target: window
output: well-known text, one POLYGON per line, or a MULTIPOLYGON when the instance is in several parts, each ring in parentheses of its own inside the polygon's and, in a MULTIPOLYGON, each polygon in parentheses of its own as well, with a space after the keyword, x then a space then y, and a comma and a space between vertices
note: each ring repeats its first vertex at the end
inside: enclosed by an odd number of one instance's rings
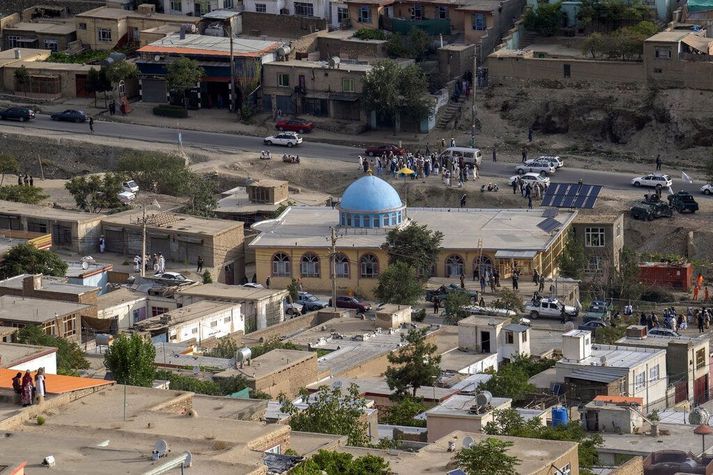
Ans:
POLYGON ((228 9, 233 9, 234 7, 234 1, 232 0, 224 0, 224 4, 223 8, 228 9))
POLYGON ((314 9, 313 4, 309 3, 296 2, 294 3, 295 15, 300 16, 314 16, 314 9))
POLYGON ((359 10, 358 22, 363 23, 371 23, 370 7, 366 6, 361 6, 359 10))
POLYGON ((706 358, 705 349, 703 348, 696 351, 696 357, 695 355, 696 363, 696 369, 700 369, 706 365, 706 358))
POLYGON ((477 31, 482 31, 486 30, 486 22, 485 15, 481 13, 475 13, 477 14, 473 14, 473 19, 472 17, 473 25, 473 29, 477 31))
POLYGON ((279 72, 277 76, 278 78, 278 86, 283 87, 289 87, 289 74, 280 73, 279 72))
POLYGON ((87 24, 83 22, 78 24, 78 29, 81 30, 86 30, 87 28, 87 24))
POLYGON ((173 11, 178 12, 182 12, 181 1, 182 0, 171 0, 170 5, 170 10, 173 11))
POLYGON ((312 253, 309 253, 302 256, 300 264, 300 272, 303 277, 320 277, 320 264, 318 256, 312 253))
POLYGON ((168 312, 168 308, 160 307, 153 307, 152 305, 151 310, 152 317, 153 316, 155 316, 163 314, 168 312))
POLYGON ((291 271, 290 266, 290 257, 283 253, 278 253, 273 256, 272 263, 272 276, 283 277, 290 276, 291 271))
POLYGON ((602 256, 589 256, 585 270, 586 273, 596 273, 602 270, 602 256))
POLYGON ((416 4, 411 8, 412 18, 412 19, 421 20, 423 16, 423 8, 421 4, 416 4))
POLYGON ((112 41, 111 29, 100 28, 98 30, 97 28, 97 33, 98 41, 103 42, 108 42, 112 41))
POLYGON ((11 36, 7 36, 7 40, 6 40, 10 48, 15 48, 20 46, 20 41, 21 37, 12 35, 11 36))
POLYGON ((339 23, 343 23, 349 19, 349 13, 348 8, 339 7, 338 9, 337 7, 337 19, 339 23))
POLYGON ((64 333, 63 336, 65 337, 77 334, 76 333, 75 322, 75 317, 72 315, 63 318, 64 333))
POLYGON ((349 259, 345 255, 340 253, 335 256, 335 269, 336 277, 341 278, 349 278, 349 259))
POLYGON ((526 331, 522 332, 522 341, 523 343, 527 342, 527 339, 528 333, 529 332, 526 331))
POLYGON ((571 65, 567 64, 564 64, 563 67, 563 74, 564 78, 571 78, 571 65))
POLYGON ((447 258, 446 263, 446 277, 460 277, 460 275, 464 274, 464 260, 460 256, 456 255, 452 255, 447 258))
POLYGON ((567 464, 561 468, 559 471, 561 475, 571 475, 571 465, 569 464, 567 464))
POLYGON ((512 331, 506 331, 505 334, 506 340, 506 344, 513 344, 514 342, 514 335, 512 331))
POLYGON ((585 247, 605 247, 605 232, 604 228, 596 227, 585 228, 585 247))
POLYGON ((355 80, 353 79, 344 78, 343 80, 342 78, 342 86, 343 92, 347 93, 351 93, 355 92, 355 80))
POLYGON ((360 274, 362 278, 373 278, 377 277, 379 272, 378 265, 378 260, 374 255, 368 254, 361 257, 360 262, 360 274))
POLYGON ((638 391, 643 389, 646 385, 646 375, 645 371, 636 375, 635 380, 635 391, 638 391))
POLYGON ((229 323, 231 321, 231 317, 229 316, 225 317, 224 318, 224 323, 229 323))
POLYGON ((198 332, 198 328, 196 327, 195 329, 194 327, 191 331, 192 334, 197 334, 198 332))
POLYGON ((616 227, 616 237, 617 237, 621 236, 622 228, 620 222, 616 227))
POLYGON ((657 365, 649 369, 649 381, 654 382, 658 380, 659 378, 659 365, 657 365))
POLYGON ((448 8, 445 6, 439 6, 438 9, 438 18, 441 19, 447 19, 448 17, 448 8))
POLYGON ((255 6, 255 11, 259 13, 266 13, 266 4, 256 3, 255 6))
POLYGON ((58 52, 58 41, 56 40, 45 40, 44 43, 44 48, 50 50, 54 52, 58 52))
POLYGON ((655 59, 670 60, 672 57, 672 51, 670 47, 655 47, 655 59))

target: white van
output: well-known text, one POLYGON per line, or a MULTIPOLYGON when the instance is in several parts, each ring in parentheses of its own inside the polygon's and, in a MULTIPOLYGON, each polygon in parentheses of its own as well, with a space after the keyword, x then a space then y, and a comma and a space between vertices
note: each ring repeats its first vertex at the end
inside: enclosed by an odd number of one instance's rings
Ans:
POLYGON ((474 164, 481 165, 482 158, 482 154, 480 150, 476 148, 462 147, 450 147, 441 152, 440 157, 453 159, 457 161, 460 157, 464 157, 464 162, 472 167, 474 164))

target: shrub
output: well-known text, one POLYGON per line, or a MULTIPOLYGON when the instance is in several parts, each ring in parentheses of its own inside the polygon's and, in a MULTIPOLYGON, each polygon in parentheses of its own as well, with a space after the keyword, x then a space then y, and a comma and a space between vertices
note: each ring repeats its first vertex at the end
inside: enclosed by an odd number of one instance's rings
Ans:
POLYGON ((641 300, 651 302, 661 303, 674 302, 675 298, 671 292, 661 289, 649 289, 651 290, 644 291, 641 295, 641 300))
POLYGON ((37 425, 44 425, 46 421, 45 417, 38 415, 36 419, 37 425))
POLYGON ((412 314, 412 321, 419 322, 423 322, 426 316, 426 310, 422 308, 422 309, 419 310, 412 314))
POLYGON ((358 39, 365 40, 386 40, 386 34, 384 31, 376 29, 360 28, 362 29, 357 30, 353 36, 358 39))
POLYGON ((153 111, 154 115, 176 118, 188 118, 188 113, 187 109, 181 106, 177 106, 168 104, 164 104, 154 107, 153 111))

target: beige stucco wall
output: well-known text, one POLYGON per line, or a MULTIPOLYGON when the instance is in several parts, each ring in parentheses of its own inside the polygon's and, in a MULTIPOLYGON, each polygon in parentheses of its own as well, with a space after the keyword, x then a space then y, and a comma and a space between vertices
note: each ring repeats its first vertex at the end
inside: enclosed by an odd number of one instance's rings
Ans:
POLYGON ((299 76, 305 76, 305 88, 308 94, 312 92, 344 92, 342 79, 354 79, 354 93, 359 94, 363 91, 363 79, 366 74, 366 71, 349 71, 346 65, 341 68, 326 69, 298 66, 276 62, 264 64, 263 83, 264 94, 277 94, 282 95, 291 94, 295 86, 299 86, 299 76), (278 86, 278 74, 289 74, 289 87, 278 86))
POLYGON ((370 10, 370 23, 363 23, 358 21, 359 17, 359 12, 362 5, 356 4, 349 4, 348 7, 350 20, 353 28, 358 30, 362 28, 377 29, 379 28, 379 17, 384 8, 370 3, 368 6, 370 10))

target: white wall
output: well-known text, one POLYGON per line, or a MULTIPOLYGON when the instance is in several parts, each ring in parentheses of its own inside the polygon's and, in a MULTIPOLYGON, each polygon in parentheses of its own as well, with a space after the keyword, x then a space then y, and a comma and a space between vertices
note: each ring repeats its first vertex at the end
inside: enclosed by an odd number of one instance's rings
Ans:
POLYGON ((458 370, 459 373, 471 375, 474 374, 484 373, 486 369, 492 368, 495 372, 498 370, 498 354, 491 354, 483 359, 462 369, 458 370))
POLYGON ((266 13, 279 14, 281 9, 285 8, 285 4, 284 0, 245 0, 244 5, 245 11, 256 12, 255 4, 257 3, 266 5, 266 13))
POLYGON ((342 2, 329 2, 330 16, 330 22, 333 27, 337 29, 340 28, 338 13, 339 8, 345 8, 348 10, 347 4, 342 2))
POLYGON ((176 343, 180 343, 191 339, 195 339, 199 342, 205 339, 213 337, 219 338, 238 331, 244 331, 245 326, 243 317, 240 311, 240 304, 235 304, 233 307, 213 313, 204 317, 173 326, 169 331, 169 342, 176 343))
POLYGON ((10 370, 23 371, 29 370, 31 371, 35 371, 41 367, 44 367, 47 374, 56 374, 57 372, 56 352, 52 352, 51 354, 45 355, 10 368, 10 370))
POLYGON ((98 318, 112 318, 116 317, 118 320, 118 326, 119 330, 126 329, 135 324, 134 317, 134 310, 144 309, 144 314, 146 318, 150 316, 146 297, 103 309, 98 310, 97 315, 98 318))
POLYGON ((501 354, 502 358, 510 359, 519 354, 530 355, 530 339, 529 330, 522 332, 513 332, 513 344, 507 344, 507 334, 509 330, 503 330, 501 334, 502 341, 501 354))
POLYGON ((656 408, 666 407, 666 391, 667 385, 666 362, 666 352, 662 351, 650 359, 629 371, 628 379, 627 383, 629 396, 634 397, 642 397, 644 400, 644 407, 646 413, 656 408), (636 376, 645 372, 645 385, 637 390, 636 383, 636 376), (658 378, 651 380, 651 369, 656 367, 658 364, 658 378))
MULTIPOLYGON (((329 12, 329 2, 326 0, 296 0, 300 3, 311 3, 313 6, 313 16, 325 19, 328 18, 329 12)), ((286 0, 285 6, 289 11, 289 15, 295 15, 295 9, 294 4, 295 0, 286 0)))

